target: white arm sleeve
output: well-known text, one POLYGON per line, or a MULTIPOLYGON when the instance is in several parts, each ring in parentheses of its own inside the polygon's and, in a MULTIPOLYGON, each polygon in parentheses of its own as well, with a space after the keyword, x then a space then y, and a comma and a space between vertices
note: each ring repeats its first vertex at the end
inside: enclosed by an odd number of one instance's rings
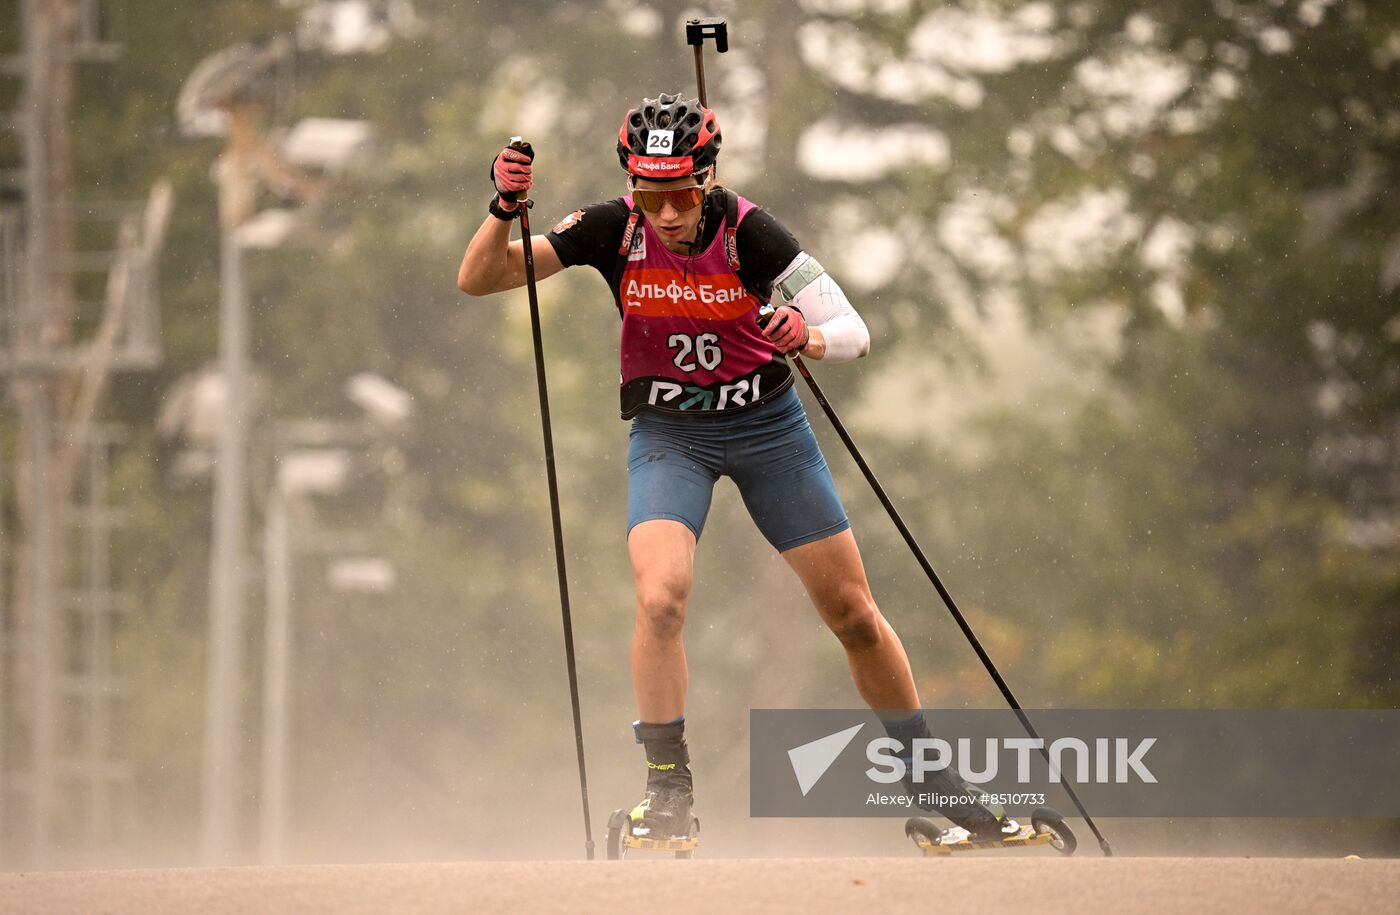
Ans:
POLYGON ((827 350, 820 361, 834 363, 849 361, 868 354, 870 342, 868 329, 840 287, 810 255, 802 252, 778 275, 773 288, 781 294, 786 303, 799 309, 809 326, 821 330, 827 350))

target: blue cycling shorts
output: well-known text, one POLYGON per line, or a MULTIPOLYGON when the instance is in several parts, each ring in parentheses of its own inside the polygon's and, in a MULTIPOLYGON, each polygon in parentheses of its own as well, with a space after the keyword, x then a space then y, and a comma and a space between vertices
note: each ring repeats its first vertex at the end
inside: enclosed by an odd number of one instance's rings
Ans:
POLYGON ((749 513, 763 535, 780 552, 828 537, 849 528, 847 516, 795 388, 771 401, 739 414, 680 418, 642 410, 632 421, 629 446, 628 531, 646 520, 667 519, 682 522, 700 539, 711 501, 713 487, 722 475, 733 479, 749 513))

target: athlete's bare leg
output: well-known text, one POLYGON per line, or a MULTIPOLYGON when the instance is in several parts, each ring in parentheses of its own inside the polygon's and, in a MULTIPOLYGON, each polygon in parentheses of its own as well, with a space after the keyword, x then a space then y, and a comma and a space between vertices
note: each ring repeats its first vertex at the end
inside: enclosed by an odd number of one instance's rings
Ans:
POLYGON ((628 546, 636 584, 636 618, 631 651, 631 669, 640 720, 651 723, 666 723, 684 715, 688 675, 682 633, 691 588, 696 540, 689 528, 680 522, 658 519, 643 522, 633 527, 628 537, 628 546))
POLYGON ((910 715, 921 707, 907 656, 898 637, 880 612, 873 599, 853 534, 848 530, 781 553, 799 577, 823 620, 841 642, 846 651, 855 686, 866 703, 874 710, 910 715))

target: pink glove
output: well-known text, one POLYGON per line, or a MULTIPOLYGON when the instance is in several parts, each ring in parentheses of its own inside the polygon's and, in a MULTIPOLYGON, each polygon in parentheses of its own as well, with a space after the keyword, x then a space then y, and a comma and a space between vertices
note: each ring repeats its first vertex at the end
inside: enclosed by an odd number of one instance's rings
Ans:
POLYGON ((805 319, 800 311, 793 307, 785 305, 778 308, 768 321, 763 332, 782 353, 786 354, 803 349, 810 340, 810 335, 805 319))
POLYGON ((497 156, 492 165, 492 180, 497 191, 506 201, 514 201, 516 195, 529 189, 532 184, 532 156, 519 149, 507 147, 497 156))

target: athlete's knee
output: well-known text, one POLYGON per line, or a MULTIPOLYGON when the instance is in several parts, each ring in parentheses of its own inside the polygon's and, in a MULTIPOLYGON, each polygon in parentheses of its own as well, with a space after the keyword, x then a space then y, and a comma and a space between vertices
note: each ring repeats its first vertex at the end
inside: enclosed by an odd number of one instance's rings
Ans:
POLYGON ((858 650, 869 649, 879 643, 883 635, 882 618, 873 600, 865 589, 854 588, 840 595, 829 612, 828 624, 833 633, 847 650, 858 650))
POLYGON ((644 584, 639 582, 637 597, 637 624, 651 638, 659 640, 671 640, 680 637, 684 625, 687 601, 687 589, 682 581, 674 580, 663 580, 644 584))

